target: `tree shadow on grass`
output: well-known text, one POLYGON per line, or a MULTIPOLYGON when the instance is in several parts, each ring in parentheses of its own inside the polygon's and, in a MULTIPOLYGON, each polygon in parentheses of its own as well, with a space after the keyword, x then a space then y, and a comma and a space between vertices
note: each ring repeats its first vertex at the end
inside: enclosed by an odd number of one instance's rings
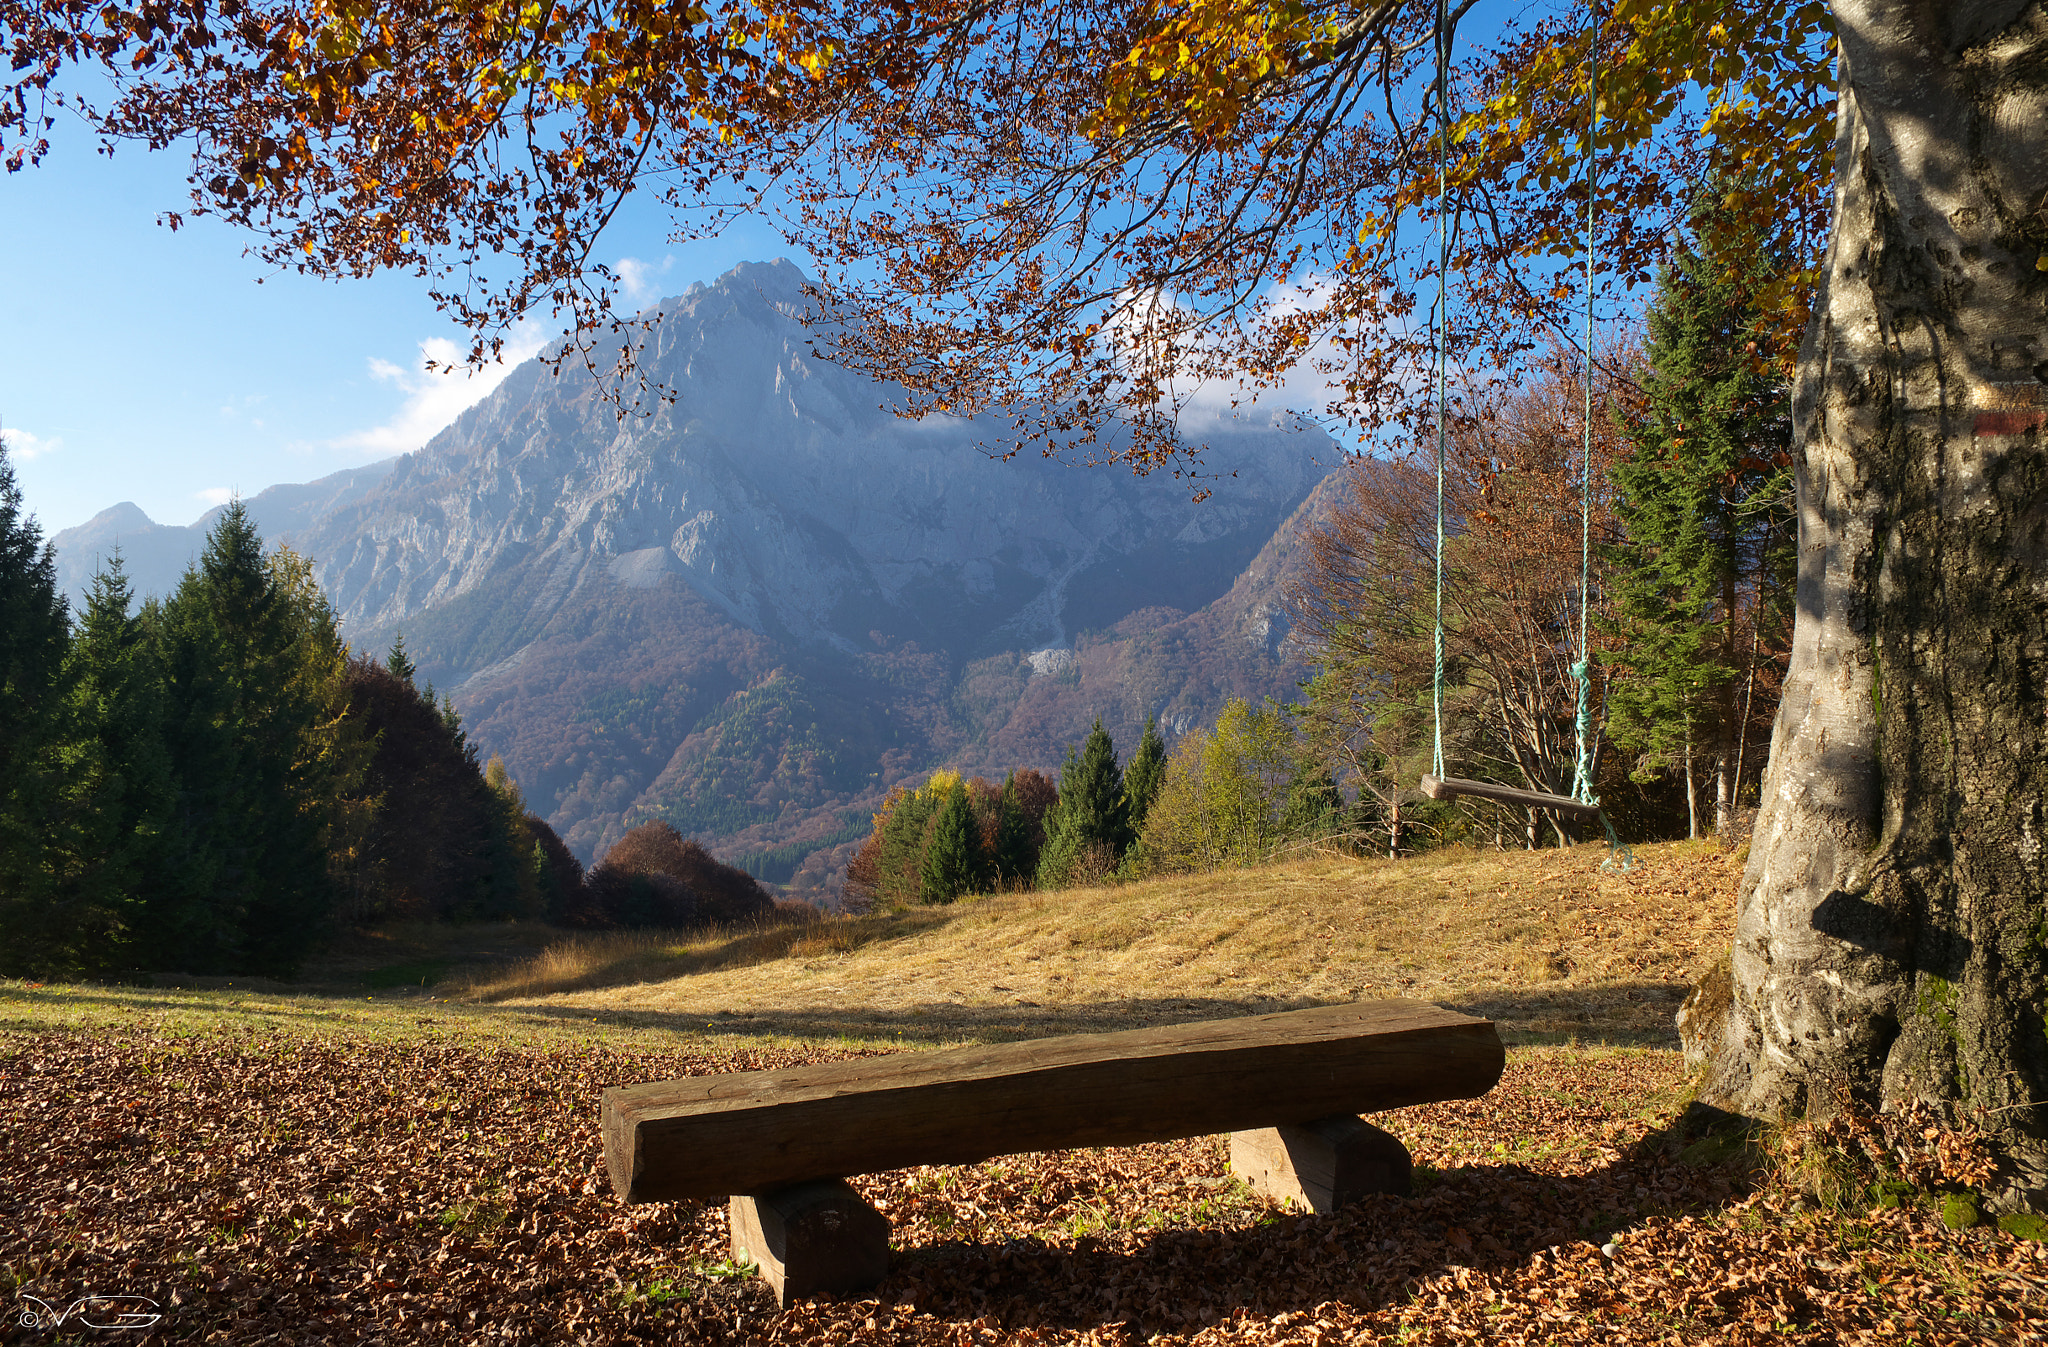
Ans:
MULTIPOLYGON (((1340 1003, 1333 998, 1213 997, 1133 997, 1049 1005, 930 1002, 885 1007, 860 1005, 736 1011, 601 1010, 580 1006, 522 1004, 473 1008, 471 1013, 500 1014, 530 1022, 581 1022, 700 1035, 707 1032, 765 1038, 897 1042, 926 1046, 970 1041, 1017 1041, 1063 1034, 1094 1033, 1288 1011, 1340 1003)), ((1681 990, 1658 982, 1632 982, 1573 989, 1490 989, 1436 1003, 1496 1022, 1511 1045, 1575 1042, 1624 1047, 1677 1047, 1669 1012, 1677 1006, 1681 990)))
MULTIPOLYGON (((1286 1011, 1336 1003, 1328 997, 1134 997, 1053 1004, 922 1002, 893 1006, 853 1005, 738 1011, 607 1010, 547 1003, 444 1003, 431 986, 391 977, 374 997, 379 1010, 417 1011, 456 1030, 466 1021, 575 1030, 590 1027, 642 1030, 700 1039, 705 1036, 916 1046, 1018 1041, 1065 1034, 1097 1033, 1286 1011)), ((1489 989, 1438 1003, 1497 1023, 1511 1047, 1575 1042, 1587 1046, 1676 1048, 1667 1007, 1675 1007, 1680 989, 1656 982, 1629 982, 1591 988, 1489 989)), ((199 1013, 228 1023, 329 1025, 365 1008, 362 993, 246 980, 163 978, 151 986, 117 984, 39 987, 0 996, 0 1008, 13 1001, 137 1013, 199 1013)))

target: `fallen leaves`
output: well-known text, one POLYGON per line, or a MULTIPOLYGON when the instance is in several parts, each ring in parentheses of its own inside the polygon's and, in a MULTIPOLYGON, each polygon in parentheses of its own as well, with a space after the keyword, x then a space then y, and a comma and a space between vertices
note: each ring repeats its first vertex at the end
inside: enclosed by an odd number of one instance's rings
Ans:
POLYGON ((1673 1053, 1517 1051, 1501 1086, 1483 1099, 1404 1110, 1375 1119, 1407 1140, 1421 1169, 1415 1196, 1372 1198, 1331 1218, 1276 1212, 1228 1176, 1217 1137, 1123 1149, 1012 1156, 975 1166, 919 1168, 855 1180, 895 1228, 896 1265, 872 1299, 775 1308, 763 1287, 731 1266, 722 1204, 619 1205, 605 1180, 596 1122, 599 1091, 615 1083, 824 1060, 836 1051, 730 1047, 649 1054, 602 1048, 521 1050, 433 1040, 387 1043, 272 1036, 174 1038, 108 1034, 13 1038, 0 1055, 0 1262, 11 1290, 58 1304, 86 1294, 150 1296, 166 1318, 135 1340, 390 1342, 995 1343, 1313 1344, 1399 1338, 1413 1342, 2019 1340, 2048 1334, 2045 1247, 1985 1231, 1950 1232, 1923 1206, 1843 1216, 1796 1210, 1789 1186, 1744 1191, 1738 1171, 1688 1165, 1664 1129, 1679 1071, 1673 1053))

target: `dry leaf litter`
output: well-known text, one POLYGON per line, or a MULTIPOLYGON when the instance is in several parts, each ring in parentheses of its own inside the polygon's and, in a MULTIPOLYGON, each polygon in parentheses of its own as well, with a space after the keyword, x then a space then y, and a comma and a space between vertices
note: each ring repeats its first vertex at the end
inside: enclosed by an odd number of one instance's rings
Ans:
MULTIPOLYGON (((872 1298, 775 1307, 763 1284, 730 1263, 723 1204, 621 1205, 604 1178, 596 1105, 605 1086, 688 1074, 788 1066, 844 1053, 753 1048, 648 1054, 605 1049, 516 1050, 433 1038, 408 1044, 332 1042, 292 1035, 37 1034, 0 1044, 0 1289, 62 1305, 83 1294, 148 1295, 164 1317, 147 1331, 87 1335, 135 1342, 875 1344, 1091 1343, 1220 1344, 1627 1342, 1955 1343, 2048 1341, 2048 1246, 1989 1230, 1951 1231, 1925 1203, 1857 1214, 1814 1208, 1783 1175, 1750 1185, 1740 1163, 1702 1164, 1669 1129, 1681 1071, 1669 1051, 1517 1050, 1501 1085, 1485 1099, 1402 1110, 1376 1119, 1407 1140, 1420 1168, 1415 1196, 1373 1198, 1332 1217, 1280 1212, 1229 1178, 1221 1139, 1010 1157, 975 1166, 905 1170, 854 1181, 894 1223, 895 1266, 872 1298)), ((10 1310, 0 1329, 6 1341, 59 1341, 10 1310)))

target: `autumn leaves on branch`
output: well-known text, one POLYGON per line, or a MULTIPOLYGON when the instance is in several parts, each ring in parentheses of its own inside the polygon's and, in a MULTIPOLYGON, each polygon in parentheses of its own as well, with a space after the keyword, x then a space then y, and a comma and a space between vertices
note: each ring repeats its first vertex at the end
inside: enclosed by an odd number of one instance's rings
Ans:
POLYGON ((80 0, 0 0, 12 69, 0 101, 0 151, 13 169, 41 160, 71 113, 102 137, 192 150, 191 210, 253 229, 264 261, 323 275, 419 273, 489 358, 506 326, 538 310, 571 321, 592 351, 618 287, 592 248, 623 199, 642 186, 663 196, 684 232, 717 230, 735 211, 765 209, 825 268, 818 306, 841 320, 821 340, 837 358, 903 384, 905 411, 1000 412, 1005 453, 1030 445, 1200 473, 1176 417, 1197 385, 1223 383, 1252 394, 1311 364, 1333 383, 1323 413, 1373 427, 1426 420, 1437 216, 1448 211, 1446 342, 1460 365, 1512 371, 1581 312, 1589 84, 1597 77, 1602 128, 1593 150, 1598 285, 1611 292, 1644 280, 1702 180, 1724 181, 1721 252, 1774 258, 1772 359, 1789 361, 1823 238, 1832 125, 1832 55, 1826 6, 1785 1, 1623 0, 1600 13, 1596 50, 1582 10, 1571 5, 1496 32, 1459 31, 1470 6, 1450 8, 1448 108, 1436 105, 1437 6, 1388 0, 1064 0, 1026 7, 939 0, 738 0, 714 6, 508 4, 507 0, 319 0, 89 6, 80 0))

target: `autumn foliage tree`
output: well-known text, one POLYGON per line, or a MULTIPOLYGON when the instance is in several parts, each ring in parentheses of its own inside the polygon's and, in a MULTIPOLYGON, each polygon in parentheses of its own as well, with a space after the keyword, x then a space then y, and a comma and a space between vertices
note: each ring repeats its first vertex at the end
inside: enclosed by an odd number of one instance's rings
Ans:
POLYGON ((602 927, 681 927, 735 924, 767 917, 774 909, 773 900, 748 873, 715 860, 695 839, 686 839, 667 821, 650 820, 630 828, 587 875, 582 923, 602 927))
MULTIPOLYGON (((1479 399, 1447 436, 1444 493, 1446 537, 1442 595, 1445 635, 1442 731, 1449 774, 1507 781, 1548 794, 1571 795, 1577 766, 1577 657, 1581 592, 1584 405, 1576 370, 1559 360, 1519 389, 1479 399)), ((1308 535, 1308 563, 1290 591, 1300 634, 1322 674, 1308 687, 1311 726, 1377 807, 1395 853, 1402 847, 1404 795, 1431 763, 1434 738, 1437 491, 1435 476, 1405 460, 1357 459, 1350 468, 1349 490, 1326 524, 1308 535)), ((1625 388, 1610 381, 1595 416, 1594 538, 1604 544, 1615 536, 1607 471, 1627 443, 1614 413, 1625 388)), ((1596 556, 1590 598, 1600 606, 1609 569, 1596 556)), ((1540 821, 1532 811, 1522 823, 1533 846, 1540 821)), ((1599 705, 1601 671, 1594 669, 1593 705, 1599 705)))
POLYGON ((2048 849, 2038 845, 2048 757, 2048 686, 2034 670, 2048 599, 2027 577, 2041 549, 2043 214, 2048 95, 2032 73, 2048 48, 2048 15, 2024 0, 1898 6, 1870 0, 1621 0, 1591 13, 1568 5, 1453 47, 1478 10, 1397 0, 1074 0, 1008 9, 940 0, 774 9, 541 8, 367 0, 209 9, 0 0, 13 69, 0 120, 14 163, 41 154, 50 95, 75 89, 81 64, 118 82, 95 127, 159 144, 194 136, 198 205, 259 229, 269 257, 331 276, 397 266, 460 279, 440 294, 485 337, 539 301, 601 317, 584 299, 596 233, 634 181, 660 174, 679 206, 719 208, 725 183, 777 186, 799 237, 827 264, 835 353, 907 385, 911 410, 1010 412, 1004 445, 1089 443, 1141 467, 1185 461, 1174 413, 1200 381, 1269 385, 1321 348, 1340 389, 1325 409, 1375 428, 1429 411, 1412 374, 1440 338, 1470 365, 1511 372, 1577 320, 1582 297, 1559 270, 1592 250, 1611 291, 1646 283, 1700 181, 1728 181, 1715 256, 1777 259, 1766 296, 1772 358, 1795 370, 1792 453, 1800 511, 1799 614, 1724 994, 1691 1040, 1712 1062, 1705 1098, 1754 1117, 1860 1101, 1976 1108, 2002 1139, 1997 1204, 2048 1206, 2048 966, 2031 954, 2048 913, 2048 849), (470 264, 500 253, 511 278, 468 289, 470 264), (1439 281, 1449 301, 1418 322, 1439 281))

